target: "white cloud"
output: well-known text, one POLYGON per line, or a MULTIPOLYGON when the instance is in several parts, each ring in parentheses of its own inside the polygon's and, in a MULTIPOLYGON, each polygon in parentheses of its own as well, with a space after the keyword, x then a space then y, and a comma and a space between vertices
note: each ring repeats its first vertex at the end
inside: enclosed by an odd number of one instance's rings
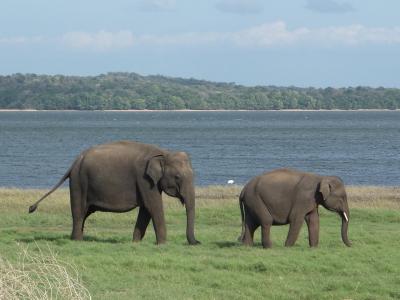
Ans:
POLYGON ((150 12, 156 12, 171 11, 175 9, 176 7, 176 0, 143 0, 139 2, 138 6, 141 11, 150 12))
POLYGON ((224 34, 220 33, 185 33, 170 35, 153 35, 151 34, 135 35, 130 31, 120 31, 116 32, 100 31, 95 33, 83 32, 69 32, 63 35, 60 40, 63 44, 71 48, 86 50, 105 51, 111 51, 111 50, 143 46, 154 46, 158 47, 167 46, 190 46, 204 44, 214 44, 222 40, 224 34))
POLYGON ((49 43, 59 43, 70 48, 79 49, 85 51, 109 51, 139 47, 172 47, 211 46, 228 45, 238 47, 250 47, 267 48, 283 46, 294 46, 299 45, 313 47, 357 46, 368 44, 383 45, 400 44, 400 27, 368 27, 361 25, 336 26, 315 28, 303 27, 289 28, 284 21, 271 22, 233 32, 190 32, 166 35, 145 34, 137 35, 129 30, 113 32, 108 31, 88 32, 69 32, 57 38, 29 37, 0 37, 0 46, 9 45, 25 45, 49 43))
POLYGON ((261 2, 257 0, 220 0, 220 1, 216 3, 215 7, 220 11, 225 13, 246 14, 254 14, 259 13, 263 10, 263 6, 261 2))
POLYGON ((400 27, 387 28, 383 27, 375 27, 371 28, 360 25, 338 26, 315 28, 301 27, 289 29, 285 22, 279 21, 276 22, 263 24, 235 32, 197 32, 168 35, 155 35, 147 34, 134 36, 133 32, 127 31, 112 32, 100 31, 96 33, 76 32, 66 33, 62 38, 63 43, 72 48, 76 48, 107 51, 107 50, 145 46, 153 46, 157 47, 168 46, 184 46, 229 44, 241 47, 270 47, 294 45, 310 45, 337 46, 335 45, 355 46, 363 44, 396 44, 400 43, 400 27))
POLYGON ((329 45, 334 45, 338 44, 351 45, 355 46, 365 44, 396 44, 400 43, 400 27, 387 28, 381 27, 373 27, 371 28, 360 25, 348 25, 350 26, 329 27, 316 29, 312 31, 309 40, 319 42, 329 45))
POLYGON ((271 23, 267 23, 237 32, 231 33, 229 39, 236 44, 242 46, 253 46, 270 47, 278 45, 294 44, 303 40, 310 35, 310 30, 303 27, 292 30, 293 31, 288 30, 286 24, 281 21, 271 23))
POLYGON ((355 11, 354 7, 349 3, 347 2, 339 2, 336 0, 307 0, 307 3, 305 7, 313 11, 321 13, 345 13, 353 11, 355 11))
POLYGON ((69 32, 63 35, 61 38, 62 43, 72 48, 88 49, 104 51, 114 49, 128 48, 134 46, 134 38, 133 34, 129 31, 107 32, 109 31, 100 31, 95 33, 79 32, 69 32))
POLYGON ((332 46, 354 46, 366 44, 400 44, 400 27, 387 28, 383 27, 367 27, 360 25, 337 26, 316 28, 301 27, 289 29, 284 22, 279 21, 272 23, 267 23, 237 32, 230 33, 228 39, 237 45, 251 47, 269 47, 291 45, 332 46))
POLYGON ((15 37, 0 37, 0 45, 14 45, 29 44, 40 43, 44 41, 44 38, 41 36, 25 37, 27 36, 17 36, 15 37))
POLYGON ((224 33, 211 32, 205 33, 191 32, 193 33, 186 33, 171 35, 143 35, 138 37, 137 42, 139 45, 162 46, 174 45, 189 46, 207 44, 213 44, 225 41, 224 33))

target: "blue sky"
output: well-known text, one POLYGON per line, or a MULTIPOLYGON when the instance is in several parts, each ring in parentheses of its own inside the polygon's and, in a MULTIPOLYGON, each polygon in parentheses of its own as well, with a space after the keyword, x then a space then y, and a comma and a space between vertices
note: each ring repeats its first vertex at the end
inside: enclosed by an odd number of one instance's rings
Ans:
POLYGON ((123 71, 134 72, 145 75, 154 74, 228 82, 249 85, 307 86, 324 87, 369 86, 400 87, 400 0, 274 0, 205 0, 201 1, 181 0, 115 0, 111 1, 91 0, 1 0, 0 7, 0 74, 25 73, 81 75, 95 75, 108 72, 123 71))

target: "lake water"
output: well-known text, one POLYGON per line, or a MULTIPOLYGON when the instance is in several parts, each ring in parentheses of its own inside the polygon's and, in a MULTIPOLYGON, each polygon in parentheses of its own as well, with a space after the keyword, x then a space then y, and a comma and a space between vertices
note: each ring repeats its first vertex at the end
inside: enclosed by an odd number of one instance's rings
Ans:
POLYGON ((190 154, 195 172, 197 185, 225 184, 232 179, 238 184, 243 184, 252 177, 267 170, 283 167, 289 167, 323 174, 340 176, 348 185, 383 185, 396 186, 400 185, 400 111, 390 111, 328 112, 324 111, 308 112, 263 111, 259 112, 227 112, 0 112, 0 187, 47 188, 54 185, 63 175, 79 152, 93 145, 116 140, 127 139, 154 144, 170 150, 184 150, 190 154))

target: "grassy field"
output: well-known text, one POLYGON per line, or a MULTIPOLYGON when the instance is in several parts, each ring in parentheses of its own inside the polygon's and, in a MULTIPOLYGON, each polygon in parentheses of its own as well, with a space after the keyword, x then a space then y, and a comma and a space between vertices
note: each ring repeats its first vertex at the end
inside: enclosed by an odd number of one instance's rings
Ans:
POLYGON ((50 249, 59 260, 70 264, 78 271, 81 281, 91 294, 93 299, 312 299, 400 299, 400 188, 360 187, 348 187, 348 194, 351 212, 349 234, 354 247, 348 248, 342 243, 340 236, 340 217, 321 208, 320 246, 316 249, 309 249, 305 225, 296 245, 292 248, 283 248, 288 226, 272 227, 273 249, 264 250, 261 246, 259 229, 256 233, 256 245, 252 247, 243 247, 236 241, 241 229, 240 213, 237 199, 241 188, 233 186, 197 188, 197 200, 196 237, 203 243, 198 246, 188 246, 185 237, 185 211, 178 201, 164 196, 168 235, 167 245, 156 246, 154 231, 150 225, 143 242, 136 244, 131 243, 132 232, 138 210, 123 214, 97 213, 88 218, 84 242, 74 242, 69 239, 71 224, 68 190, 59 190, 42 203, 35 214, 27 214, 28 208, 44 192, 36 190, 0 189, 0 257, 16 265, 22 250, 36 255, 42 249, 50 249))

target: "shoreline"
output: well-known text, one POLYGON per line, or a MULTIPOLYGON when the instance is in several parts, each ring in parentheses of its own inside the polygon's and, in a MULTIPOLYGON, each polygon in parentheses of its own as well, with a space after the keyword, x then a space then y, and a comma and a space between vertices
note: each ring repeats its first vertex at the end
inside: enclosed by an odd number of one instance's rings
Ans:
MULTIPOLYGON (((389 185, 367 184, 345 184, 346 188, 361 188, 384 189, 400 189, 400 185, 389 185)), ((246 183, 240 184, 222 184, 200 185, 195 185, 195 188, 203 189, 214 188, 218 188, 235 189, 244 187, 246 183)), ((29 187, 7 186, 0 186, 0 190, 22 190, 29 191, 27 190, 33 191, 31 190, 40 191, 46 191, 52 188, 54 186, 42 187, 29 187)), ((69 190, 68 184, 62 185, 56 190, 69 190)))
POLYGON ((229 109, 223 109, 201 110, 190 109, 168 110, 150 110, 146 109, 140 110, 135 109, 121 110, 66 110, 50 110, 28 109, 0 109, 0 113, 3 112, 145 112, 143 113, 150 112, 379 112, 400 111, 400 109, 353 109, 355 110, 333 109, 329 110, 329 109, 293 109, 269 110, 263 110, 229 109))
MULTIPOLYGON (((346 191, 349 201, 350 208, 382 208, 400 211, 400 186, 384 186, 364 185, 360 186, 354 185, 346 185, 346 191)), ((195 197, 199 207, 214 205, 220 205, 231 204, 237 206, 239 194, 242 189, 242 185, 211 185, 209 186, 195 186, 195 197)), ((20 188, 0 188, 0 202, 4 207, 15 205, 15 199, 21 199, 17 206, 25 212, 29 205, 41 197, 48 192, 50 188, 46 189, 20 188)), ((69 191, 68 187, 63 187, 54 192, 53 199, 57 201, 47 201, 47 207, 56 207, 61 205, 66 208, 70 206, 69 195, 69 191)), ((163 203, 168 207, 180 207, 181 205, 178 198, 170 197, 163 193, 163 203)))

